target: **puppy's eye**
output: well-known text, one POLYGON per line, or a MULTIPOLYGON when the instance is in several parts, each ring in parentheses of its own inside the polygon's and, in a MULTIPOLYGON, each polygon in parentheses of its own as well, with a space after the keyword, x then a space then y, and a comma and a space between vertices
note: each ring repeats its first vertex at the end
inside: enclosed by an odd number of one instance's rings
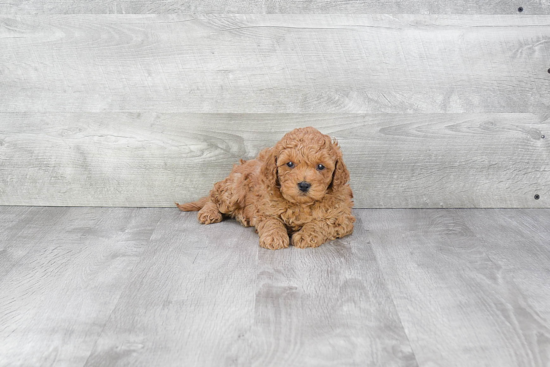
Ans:
POLYGON ((317 170, 321 171, 325 169, 326 167, 324 165, 320 164, 317 165, 317 170))
POLYGON ((294 163, 290 161, 290 163, 289 161, 286 165, 290 168, 294 168, 295 166, 295 164, 294 163))

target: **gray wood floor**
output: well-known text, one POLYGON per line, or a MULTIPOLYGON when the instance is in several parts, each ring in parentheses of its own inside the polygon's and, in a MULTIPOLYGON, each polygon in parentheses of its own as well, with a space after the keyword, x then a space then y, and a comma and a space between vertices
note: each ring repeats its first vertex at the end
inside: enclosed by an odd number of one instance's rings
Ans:
POLYGON ((100 366, 121 365, 168 366, 550 366, 550 209, 488 209, 356 210, 357 226, 353 235, 312 250, 287 249, 280 251, 260 250, 256 233, 231 221, 211 226, 199 226, 193 213, 182 213, 174 209, 0 207, 0 366, 100 366))

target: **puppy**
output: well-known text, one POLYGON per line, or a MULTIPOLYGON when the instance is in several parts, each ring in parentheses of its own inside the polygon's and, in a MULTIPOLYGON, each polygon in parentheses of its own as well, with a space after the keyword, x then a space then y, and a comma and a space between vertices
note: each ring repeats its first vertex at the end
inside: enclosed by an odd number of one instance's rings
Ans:
POLYGON ((262 150, 256 159, 247 161, 241 160, 226 179, 215 184, 209 195, 195 202, 184 204, 175 203, 181 211, 198 211, 198 219, 200 223, 209 224, 220 222, 225 217, 232 217, 245 226, 254 226, 259 235, 260 246, 269 249, 281 249, 292 245, 300 248, 317 247, 329 240, 343 237, 352 233, 355 219, 352 214, 353 198, 352 191, 348 183, 349 173, 342 159, 342 153, 336 141, 312 127, 296 129, 288 133, 273 147, 262 150))

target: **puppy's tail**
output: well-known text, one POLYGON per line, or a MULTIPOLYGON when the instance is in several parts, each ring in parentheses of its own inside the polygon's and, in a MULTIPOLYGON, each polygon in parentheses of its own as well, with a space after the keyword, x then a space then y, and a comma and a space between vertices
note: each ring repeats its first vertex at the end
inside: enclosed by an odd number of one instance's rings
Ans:
POLYGON ((178 208, 182 211, 198 211, 203 208, 208 201, 209 201, 209 197, 204 197, 196 201, 183 204, 175 203, 178 208))

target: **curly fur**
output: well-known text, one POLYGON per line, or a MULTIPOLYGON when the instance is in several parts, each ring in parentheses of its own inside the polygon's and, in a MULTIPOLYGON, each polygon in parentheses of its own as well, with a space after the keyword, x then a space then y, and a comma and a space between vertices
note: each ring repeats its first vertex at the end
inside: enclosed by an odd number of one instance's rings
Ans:
POLYGON ((342 154, 337 142, 314 128, 309 127, 296 129, 288 133, 273 147, 262 150, 256 159, 247 161, 241 160, 226 179, 215 184, 209 196, 192 203, 176 204, 182 211, 198 211, 198 221, 204 224, 219 223, 224 217, 232 217, 245 226, 255 226, 260 238, 260 246, 269 249, 281 249, 292 245, 299 248, 316 247, 329 240, 342 237, 352 233, 355 220, 351 210, 353 206, 352 191, 348 183, 349 173, 342 159, 342 154), (307 182, 312 186, 305 192, 297 185, 302 182, 307 182), (325 167, 320 169, 319 164, 325 167))

